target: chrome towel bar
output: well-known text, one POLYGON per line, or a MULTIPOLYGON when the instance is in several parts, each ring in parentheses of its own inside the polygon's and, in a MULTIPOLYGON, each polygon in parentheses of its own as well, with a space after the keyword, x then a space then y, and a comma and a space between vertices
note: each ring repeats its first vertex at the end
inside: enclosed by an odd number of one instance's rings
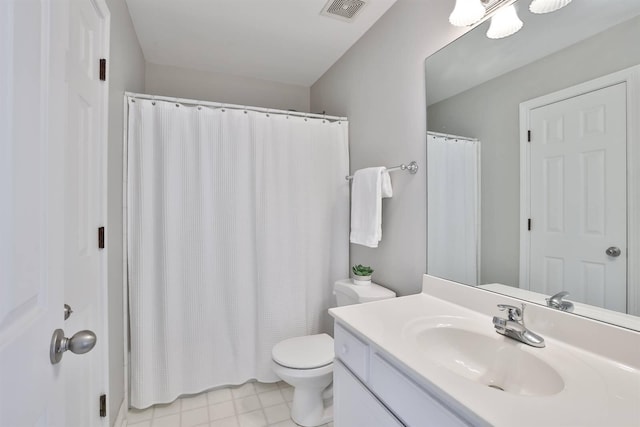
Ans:
MULTIPOLYGON (((408 164, 409 165, 403 164, 388 168, 387 169, 388 172, 391 172, 401 170, 405 170, 409 171, 409 173, 413 174, 417 173, 418 169, 418 165, 417 162, 413 161, 408 164)), ((353 175, 345 176, 345 180, 349 180, 353 179, 353 175)))

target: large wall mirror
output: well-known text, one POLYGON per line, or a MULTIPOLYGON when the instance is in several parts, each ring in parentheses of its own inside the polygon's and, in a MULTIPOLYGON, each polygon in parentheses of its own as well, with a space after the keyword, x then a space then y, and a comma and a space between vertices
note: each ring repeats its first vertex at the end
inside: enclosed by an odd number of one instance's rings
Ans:
POLYGON ((520 0, 514 3, 524 26, 516 35, 496 40, 485 37, 490 22, 484 22, 426 60, 428 187, 428 274, 506 294, 640 331, 640 0, 576 0, 556 12, 536 16, 527 9, 531 0, 520 0))

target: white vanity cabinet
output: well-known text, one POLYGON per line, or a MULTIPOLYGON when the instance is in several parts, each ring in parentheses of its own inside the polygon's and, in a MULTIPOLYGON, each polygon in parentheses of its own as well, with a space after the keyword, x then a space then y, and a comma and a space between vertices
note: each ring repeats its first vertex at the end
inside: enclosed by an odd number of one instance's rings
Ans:
POLYGON ((397 427, 401 426, 416 427, 454 427, 469 426, 470 424, 458 416, 384 357, 367 341, 346 330, 343 326, 336 322, 335 327, 335 353, 337 359, 334 366, 334 422, 336 427, 397 427))

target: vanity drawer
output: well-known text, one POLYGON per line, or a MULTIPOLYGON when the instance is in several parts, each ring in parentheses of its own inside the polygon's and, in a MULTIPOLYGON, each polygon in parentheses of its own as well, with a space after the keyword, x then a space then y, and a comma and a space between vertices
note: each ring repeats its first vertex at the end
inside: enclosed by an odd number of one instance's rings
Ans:
POLYGON ((387 407, 391 408, 395 415, 408 427, 460 427, 470 425, 452 412, 404 374, 395 368, 378 355, 374 354, 371 360, 371 371, 368 385, 371 390, 387 407))
POLYGON ((369 350, 368 345, 336 323, 334 333, 334 341, 335 357, 339 359, 358 377, 365 382, 368 382, 369 362, 369 350))

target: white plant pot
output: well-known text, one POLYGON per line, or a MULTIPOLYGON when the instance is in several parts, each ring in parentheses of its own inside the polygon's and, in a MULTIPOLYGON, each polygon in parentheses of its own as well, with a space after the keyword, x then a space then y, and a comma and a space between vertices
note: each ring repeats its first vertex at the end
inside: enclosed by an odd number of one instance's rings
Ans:
POLYGON ((353 278, 353 283, 356 285, 370 285, 371 283, 371 275, 366 276, 362 276, 354 275, 353 278))

